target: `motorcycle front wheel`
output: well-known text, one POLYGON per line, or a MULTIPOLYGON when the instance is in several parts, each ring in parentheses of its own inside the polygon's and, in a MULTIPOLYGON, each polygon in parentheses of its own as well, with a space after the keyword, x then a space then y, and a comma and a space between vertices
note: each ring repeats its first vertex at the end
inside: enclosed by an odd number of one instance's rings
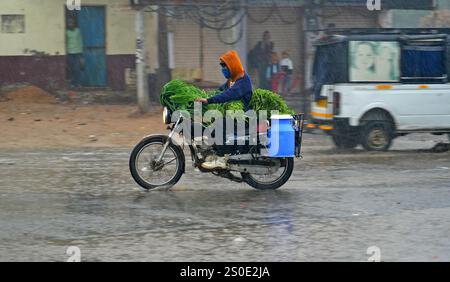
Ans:
POLYGON ((140 186, 146 190, 149 190, 161 187, 169 188, 175 185, 180 179, 185 170, 185 161, 184 154, 180 147, 170 143, 163 157, 159 163, 158 158, 161 153, 168 138, 167 136, 150 136, 141 141, 132 151, 129 162, 130 171, 133 178, 140 186))
POLYGON ((247 173, 243 173, 241 174, 246 183, 252 187, 259 190, 275 190, 283 186, 290 178, 292 174, 294 167, 294 158, 285 158, 281 160, 283 164, 279 169, 278 172, 274 174, 260 175, 255 175, 247 173))

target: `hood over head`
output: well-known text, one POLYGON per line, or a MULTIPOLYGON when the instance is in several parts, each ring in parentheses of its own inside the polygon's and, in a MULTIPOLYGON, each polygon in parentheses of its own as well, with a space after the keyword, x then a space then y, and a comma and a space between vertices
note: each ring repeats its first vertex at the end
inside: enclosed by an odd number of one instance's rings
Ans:
POLYGON ((220 60, 224 62, 227 66, 231 73, 231 81, 235 82, 235 81, 244 76, 245 72, 244 67, 243 67, 240 59, 239 56, 235 50, 232 50, 227 52, 220 57, 220 60))

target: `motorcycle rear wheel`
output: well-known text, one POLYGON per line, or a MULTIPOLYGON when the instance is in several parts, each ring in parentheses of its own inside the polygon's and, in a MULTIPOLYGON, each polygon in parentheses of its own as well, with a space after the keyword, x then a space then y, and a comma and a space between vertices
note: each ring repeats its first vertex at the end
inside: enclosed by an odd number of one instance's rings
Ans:
POLYGON ((280 176, 273 179, 270 179, 266 181, 261 179, 261 177, 257 175, 253 175, 248 173, 241 173, 242 177, 246 182, 250 186, 258 190, 275 190, 281 188, 290 178, 292 174, 294 167, 294 158, 285 158, 284 161, 285 165, 279 168, 283 170, 280 176))

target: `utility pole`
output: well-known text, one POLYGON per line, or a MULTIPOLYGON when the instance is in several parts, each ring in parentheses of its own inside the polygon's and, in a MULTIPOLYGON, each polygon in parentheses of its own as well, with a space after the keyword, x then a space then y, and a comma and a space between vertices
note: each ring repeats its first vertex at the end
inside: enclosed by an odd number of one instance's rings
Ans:
POLYGON ((199 53, 200 63, 200 80, 203 81, 204 79, 204 24, 202 19, 200 23, 199 31, 200 39, 199 37, 200 42, 200 46, 199 50, 200 54, 199 53))
POLYGON ((171 80, 171 72, 169 64, 169 59, 168 36, 168 24, 167 17, 165 13, 165 7, 161 6, 160 9, 160 13, 158 13, 158 56, 159 60, 158 77, 159 82, 158 83, 161 88, 165 83, 171 80))
MULTIPOLYGON (((235 48, 238 52, 241 57, 241 62, 246 70, 247 68, 247 16, 244 16, 241 22, 237 26, 232 29, 232 38, 236 38, 239 36, 241 36, 240 40, 235 44, 235 48)), ((246 12, 244 7, 245 7, 246 2, 245 0, 241 0, 240 3, 240 13, 235 17, 239 18, 240 17, 246 12)))
POLYGON ((150 105, 147 80, 146 63, 145 32, 145 27, 144 23, 145 19, 144 17, 145 13, 143 8, 139 8, 136 12, 136 23, 135 27, 136 31, 136 64, 137 86, 137 97, 139 108, 142 113, 147 113, 150 109, 150 105))
POLYGON ((437 21, 439 10, 439 1, 437 0, 433 0, 433 21, 432 25, 433 27, 437 27, 438 24, 437 21))

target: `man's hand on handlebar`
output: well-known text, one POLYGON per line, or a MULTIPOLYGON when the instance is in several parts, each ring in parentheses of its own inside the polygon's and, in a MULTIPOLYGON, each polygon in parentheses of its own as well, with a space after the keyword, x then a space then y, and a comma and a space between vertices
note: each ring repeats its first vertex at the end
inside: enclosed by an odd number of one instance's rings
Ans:
POLYGON ((204 98, 199 98, 194 101, 199 102, 204 104, 208 104, 208 100, 204 98))

